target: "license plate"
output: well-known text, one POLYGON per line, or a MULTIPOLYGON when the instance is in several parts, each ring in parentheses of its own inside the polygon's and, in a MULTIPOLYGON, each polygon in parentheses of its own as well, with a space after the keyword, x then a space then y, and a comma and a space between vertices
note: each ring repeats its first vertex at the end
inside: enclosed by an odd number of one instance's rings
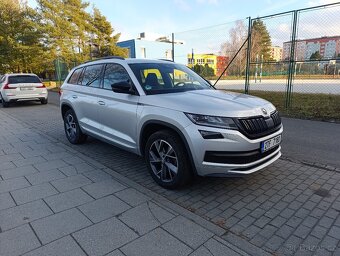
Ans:
POLYGON ((33 88, 29 87, 22 87, 19 89, 25 91, 28 90, 33 90, 33 88))
POLYGON ((263 152, 267 151, 271 149, 279 144, 280 144, 281 140, 281 134, 277 136, 262 142, 261 143, 261 152, 263 152))

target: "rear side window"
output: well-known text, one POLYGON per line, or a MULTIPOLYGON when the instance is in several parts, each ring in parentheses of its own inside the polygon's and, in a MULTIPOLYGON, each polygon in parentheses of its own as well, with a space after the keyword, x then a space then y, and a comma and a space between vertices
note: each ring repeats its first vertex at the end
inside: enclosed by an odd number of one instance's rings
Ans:
POLYGON ((36 76, 31 76, 22 75, 18 76, 9 76, 8 79, 8 83, 10 84, 27 83, 41 83, 40 79, 36 76))
POLYGON ((126 81, 124 82, 129 82, 130 80, 130 78, 125 68, 118 64, 107 64, 105 70, 104 77, 103 88, 106 89, 112 90, 112 87, 110 87, 116 83, 126 81))
POLYGON ((73 73, 68 81, 69 84, 78 84, 78 80, 80 76, 83 69, 84 68, 79 68, 81 69, 76 69, 73 73))
POLYGON ((102 65, 93 65, 91 66, 87 66, 84 71, 81 83, 83 86, 87 86, 99 88, 100 86, 100 79, 101 75, 102 65))

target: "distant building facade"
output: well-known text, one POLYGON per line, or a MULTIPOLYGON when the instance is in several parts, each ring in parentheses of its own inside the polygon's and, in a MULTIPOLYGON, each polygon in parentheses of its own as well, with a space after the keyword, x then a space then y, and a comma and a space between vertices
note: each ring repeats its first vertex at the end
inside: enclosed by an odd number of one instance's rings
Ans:
MULTIPOLYGON (((138 38, 119 42, 118 41, 117 46, 128 49, 128 58, 136 58, 159 59, 165 59, 172 60, 172 44, 170 40, 164 40, 164 38, 159 38, 162 40, 147 40, 142 37, 138 38)), ((186 64, 186 50, 181 42, 175 42, 175 61, 179 63, 186 64), (183 57, 176 57, 181 56, 183 57)))
POLYGON ((224 56, 220 56, 213 54, 187 54, 187 66, 191 68, 197 64, 200 65, 205 66, 206 64, 211 68, 214 70, 214 75, 219 76, 221 75, 228 63, 229 59, 228 57, 224 56))
POLYGON ((282 54, 283 50, 282 47, 278 46, 272 46, 270 50, 270 55, 271 59, 277 61, 281 61, 282 59, 282 54))
MULTIPOLYGON (((324 37, 316 38, 301 40, 297 40, 295 52, 296 57, 295 61, 300 61, 309 60, 312 54, 318 51, 323 59, 331 59, 337 56, 340 52, 340 36, 334 36, 332 37, 324 37)), ((290 57, 291 45, 291 41, 283 43, 283 49, 282 60, 288 60, 290 57)))

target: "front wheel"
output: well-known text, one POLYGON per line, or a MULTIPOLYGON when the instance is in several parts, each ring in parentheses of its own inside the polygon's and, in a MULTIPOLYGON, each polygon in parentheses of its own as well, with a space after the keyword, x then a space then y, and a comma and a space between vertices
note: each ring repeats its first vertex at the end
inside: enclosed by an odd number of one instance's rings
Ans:
POLYGON ((183 144, 183 143, 177 134, 168 130, 162 130, 157 132, 156 132, 150 136, 146 144, 145 151, 145 160, 152 178, 161 186, 168 189, 174 189, 188 184, 192 177, 191 167, 188 159, 188 155, 183 144))
POLYGON ((71 109, 69 109, 64 115, 64 127, 66 136, 70 143, 75 144, 80 144, 86 141, 87 137, 87 135, 83 134, 81 130, 76 116, 73 110, 71 109))

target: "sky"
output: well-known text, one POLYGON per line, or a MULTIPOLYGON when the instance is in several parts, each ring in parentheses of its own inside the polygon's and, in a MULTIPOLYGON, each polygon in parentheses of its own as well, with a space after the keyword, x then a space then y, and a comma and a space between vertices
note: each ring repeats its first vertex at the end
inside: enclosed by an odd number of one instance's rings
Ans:
MULTIPOLYGON (((236 20, 240 19, 244 19, 249 16, 253 18, 297 9, 337 2, 330 0, 236 0, 140 0, 86 0, 93 6, 97 7, 107 18, 111 23, 116 33, 121 33, 120 41, 137 38, 140 32, 146 32, 147 37, 153 38, 164 35, 169 35, 173 32, 175 33, 200 28, 212 26, 219 24, 232 23, 236 20)), ((281 25, 281 29, 285 29, 286 24, 277 21, 277 26, 281 25)), ((28 0, 29 5, 35 7, 35 0, 28 0)))

